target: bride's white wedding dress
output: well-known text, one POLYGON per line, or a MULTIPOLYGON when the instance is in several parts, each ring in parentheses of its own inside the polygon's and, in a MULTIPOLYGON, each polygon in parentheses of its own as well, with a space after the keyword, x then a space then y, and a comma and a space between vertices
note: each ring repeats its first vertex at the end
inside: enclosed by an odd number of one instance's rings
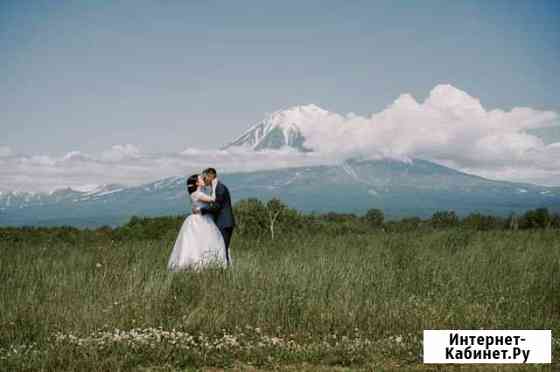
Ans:
MULTIPOLYGON (((225 246, 223 238, 219 230, 212 219, 211 215, 191 214, 185 220, 180 230, 168 262, 168 270, 174 271, 178 271, 186 269, 200 269, 207 266, 227 266, 227 262, 225 254, 225 246)), ((207 204, 201 200, 208 200, 209 196, 208 187, 201 190, 197 190, 190 195, 193 207, 198 208, 207 204)))

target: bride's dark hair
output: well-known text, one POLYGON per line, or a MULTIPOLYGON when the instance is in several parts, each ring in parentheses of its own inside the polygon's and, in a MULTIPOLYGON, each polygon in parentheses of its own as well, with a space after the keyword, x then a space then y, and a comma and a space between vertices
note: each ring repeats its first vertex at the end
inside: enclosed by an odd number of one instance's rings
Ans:
POLYGON ((189 195, 196 191, 198 187, 197 185, 198 179, 199 174, 193 174, 195 175, 191 175, 187 180, 186 185, 187 183, 187 188, 189 195))

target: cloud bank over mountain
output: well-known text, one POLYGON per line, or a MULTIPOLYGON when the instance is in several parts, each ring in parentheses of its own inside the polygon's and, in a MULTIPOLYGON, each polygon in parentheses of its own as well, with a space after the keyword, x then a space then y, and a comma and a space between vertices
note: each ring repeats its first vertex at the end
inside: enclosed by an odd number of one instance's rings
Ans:
POLYGON ((558 114, 551 111, 541 111, 523 107, 516 107, 509 111, 497 109, 487 111, 477 99, 449 85, 437 85, 424 102, 419 103, 410 94, 403 94, 384 110, 365 118, 352 114, 342 115, 320 111, 299 128, 305 140, 302 146, 323 154, 344 157, 360 156, 373 158, 388 157, 398 158, 417 157, 431 160, 458 169, 492 178, 560 185, 560 143, 545 144, 542 138, 526 133, 532 129, 559 126, 558 114))
POLYGON ((12 154, 12 151, 10 147, 6 145, 1 145, 0 143, 0 157, 6 157, 12 154))
POLYGON ((179 153, 145 153, 132 144, 118 145, 96 154, 89 154, 73 151, 59 157, 44 155, 21 155, 6 145, 0 145, 0 190, 49 191, 59 187, 92 184, 119 183, 133 185, 169 176, 189 174, 211 165, 224 172, 236 172, 333 163, 350 157, 371 158, 389 157, 398 159, 423 158, 466 172, 494 179, 537 183, 547 185, 560 185, 560 143, 545 143, 542 138, 526 132, 533 129, 560 126, 558 114, 551 111, 541 111, 525 107, 516 107, 509 111, 498 109, 486 110, 477 99, 450 85, 437 85, 424 102, 419 102, 409 94, 402 94, 383 111, 364 117, 351 113, 344 115, 329 112, 314 105, 296 107, 271 114, 266 120, 251 129, 223 150, 188 149, 179 153), (265 133, 275 134, 257 148, 254 142, 265 133), (289 132, 291 136, 282 147, 272 145, 289 132))
POLYGON ((43 155, 16 155, 0 158, 0 191, 35 191, 48 192, 61 188, 70 187, 78 191, 85 185, 117 184, 136 185, 175 175, 188 175, 200 171, 204 168, 212 166, 223 172, 238 172, 279 168, 302 165, 313 165, 325 163, 325 159, 317 154, 303 155, 292 150, 272 151, 257 154, 247 150, 233 150, 227 151, 188 149, 180 153, 162 153, 156 154, 142 153, 135 145, 115 145, 110 149, 97 154, 87 154, 75 151, 59 157, 43 155))

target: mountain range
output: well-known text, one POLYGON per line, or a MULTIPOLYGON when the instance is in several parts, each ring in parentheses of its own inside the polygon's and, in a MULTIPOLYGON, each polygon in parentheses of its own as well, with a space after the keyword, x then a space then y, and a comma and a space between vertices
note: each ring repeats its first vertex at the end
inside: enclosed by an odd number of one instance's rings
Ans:
MULTIPOLYGON (((372 207, 382 209, 389 218, 412 216, 428 217, 437 210, 453 210, 462 215, 477 211, 486 214, 506 215, 540 207, 547 207, 554 211, 560 211, 560 188, 492 180, 468 174, 422 159, 399 160, 387 158, 372 160, 350 158, 335 164, 299 167, 240 173, 221 174, 220 177, 230 190, 234 201, 252 197, 265 200, 275 197, 279 198, 289 206, 305 212, 328 212, 363 213, 372 207)), ((94 227, 104 225, 118 225, 126 222, 132 215, 149 216, 187 214, 190 209, 185 185, 187 177, 175 176, 138 186, 107 185, 60 189, 50 193, 0 192, 0 225, 71 225, 81 227, 94 227)), ((314 151, 306 143, 307 135, 328 116, 329 112, 314 105, 305 105, 274 112, 222 148, 226 150, 239 147, 255 151, 276 150, 288 147, 295 151, 308 152, 314 151)))

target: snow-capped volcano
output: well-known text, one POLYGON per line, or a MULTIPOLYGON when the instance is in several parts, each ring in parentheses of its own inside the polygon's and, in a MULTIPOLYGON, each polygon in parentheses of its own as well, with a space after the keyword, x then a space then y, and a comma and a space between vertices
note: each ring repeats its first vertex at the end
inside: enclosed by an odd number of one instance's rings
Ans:
MULTIPOLYGON (((560 188, 492 180, 469 174, 429 161, 430 157, 439 159, 446 154, 451 154, 450 159, 475 164, 481 160, 470 153, 492 159, 533 148, 546 150, 536 140, 511 132, 517 128, 526 129, 543 127, 557 114, 521 108, 506 112, 500 110, 486 111, 477 99, 449 85, 437 85, 424 102, 417 102, 411 94, 403 94, 386 109, 367 117, 353 114, 339 115, 312 104, 288 108, 268 115, 221 149, 246 149, 238 159, 256 159, 266 167, 269 159, 279 158, 282 169, 272 160, 269 168, 256 171, 228 172, 220 176, 229 187, 234 201, 250 198, 267 199, 279 198, 292 208, 309 212, 363 213, 370 208, 382 208, 388 217, 420 216, 428 217, 437 210, 454 210, 460 215, 475 212, 504 215, 544 206, 555 212, 560 211, 560 188), (281 155, 274 151, 252 154, 251 151, 286 149, 294 150, 281 155), (295 151, 313 152, 309 154, 294 154, 295 151), (501 142, 512 145, 501 148, 501 142), (516 148, 516 142, 526 145, 516 148)), ((115 185, 85 185, 68 187, 49 193, 0 192, 0 225, 63 225, 86 226, 116 225, 126 222, 132 215, 145 216, 184 214, 190 211, 184 176, 177 175, 145 184, 130 187, 115 185)), ((139 157, 138 152, 132 145, 114 147, 102 160, 120 161, 123 156, 139 157)), ((199 169, 209 165, 204 152, 190 149, 181 154, 199 162, 199 169)), ((215 161, 221 172, 230 168, 221 156, 233 157, 238 155, 236 151, 222 151, 215 161)), ((65 161, 82 161, 79 153, 69 153, 65 161)))
POLYGON ((251 127, 239 137, 221 148, 224 149, 235 147, 240 147, 249 148, 254 150, 275 149, 279 149, 286 146, 305 152, 313 150, 305 146, 306 134, 310 131, 329 115, 329 112, 313 104, 297 106, 284 110, 277 111, 269 115, 262 121, 251 127))

